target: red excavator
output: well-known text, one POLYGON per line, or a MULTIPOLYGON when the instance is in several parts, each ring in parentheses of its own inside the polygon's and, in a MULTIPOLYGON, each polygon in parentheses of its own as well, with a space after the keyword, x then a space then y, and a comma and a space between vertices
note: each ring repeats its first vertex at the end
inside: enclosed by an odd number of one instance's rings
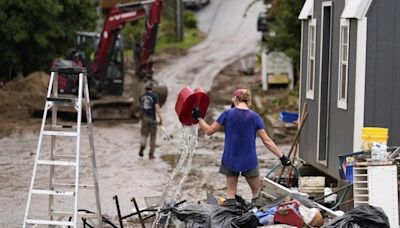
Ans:
MULTIPOLYGON (((155 84, 154 89, 160 96, 160 106, 165 102, 167 94, 167 88, 159 85, 152 77, 153 73, 152 65, 157 33, 160 21, 160 17, 162 5, 162 0, 150 0, 116 5, 111 9, 105 19, 103 29, 100 34, 92 32, 76 32, 76 46, 69 59, 57 61, 53 66, 58 67, 86 67, 88 70, 90 95, 92 99, 92 113, 94 119, 131 119, 137 113, 139 104, 138 99, 144 88, 143 84, 150 80, 155 84), (118 34, 126 23, 138 21, 143 18, 145 19, 145 29, 141 43, 135 46, 135 57, 136 67, 131 88, 124 90, 124 86, 126 81, 124 63, 124 51, 122 39, 118 34)), ((59 75, 59 93, 74 94, 77 89, 76 78, 59 75)))

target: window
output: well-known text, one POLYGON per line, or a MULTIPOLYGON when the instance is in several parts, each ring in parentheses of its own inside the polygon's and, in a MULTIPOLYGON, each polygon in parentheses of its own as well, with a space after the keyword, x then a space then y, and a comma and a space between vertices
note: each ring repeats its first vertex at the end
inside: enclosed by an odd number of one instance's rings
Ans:
POLYGON ((307 73, 306 94, 306 98, 314 100, 314 95, 315 75, 315 56, 316 36, 316 19, 312 19, 309 21, 308 42, 308 56, 307 73))
POLYGON ((339 66, 338 89, 338 108, 345 110, 347 110, 347 106, 348 84, 348 69, 349 47, 349 20, 347 19, 343 19, 342 21, 341 19, 340 30, 340 43, 339 66))

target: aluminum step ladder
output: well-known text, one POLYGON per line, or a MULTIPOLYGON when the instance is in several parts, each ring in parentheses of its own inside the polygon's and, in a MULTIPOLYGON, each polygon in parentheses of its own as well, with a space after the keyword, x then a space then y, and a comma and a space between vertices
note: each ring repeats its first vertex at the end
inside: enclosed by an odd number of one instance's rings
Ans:
POLYGON ((23 224, 23 228, 28 227, 35 227, 43 225, 50 227, 70 227, 77 228, 78 221, 78 217, 97 219, 97 227, 102 227, 102 221, 96 162, 93 136, 92 123, 87 74, 86 68, 52 68, 43 116, 37 148, 36 155, 23 224), (96 204, 96 214, 78 212, 78 193, 81 188, 94 188, 96 204), (32 195, 43 195, 48 196, 48 220, 29 218, 29 212, 32 201, 32 195), (78 89, 77 94, 73 95, 59 94, 58 89, 59 73, 65 77, 73 77, 78 79, 78 89), (60 124, 57 120, 57 111, 60 106, 69 106, 76 110, 77 116, 76 126, 69 126, 60 124), (69 137, 76 138, 76 149, 74 155, 68 155, 56 154, 56 138, 60 137, 69 137), (80 158, 86 158, 91 159, 93 184, 81 184, 79 180, 80 178, 80 158), (35 179, 37 175, 38 166, 46 166, 50 167, 50 176, 48 189, 40 189, 35 186, 35 179), (75 179, 74 183, 55 182, 55 167, 58 167, 57 171, 66 171, 68 167, 75 167, 75 179), (74 202, 74 208, 69 211, 55 211, 53 206, 56 196, 61 196, 65 199, 74 202), (87 128, 89 138, 90 150, 90 155, 84 156, 80 155, 80 150, 81 128, 87 128), (44 135, 51 136, 51 146, 49 159, 42 159, 40 153, 42 149, 42 140, 44 135), (82 126, 82 110, 83 105, 85 106, 87 126, 82 126), (51 125, 46 124, 47 114, 51 109, 51 125), (61 190, 59 189, 71 189, 71 191, 61 190))

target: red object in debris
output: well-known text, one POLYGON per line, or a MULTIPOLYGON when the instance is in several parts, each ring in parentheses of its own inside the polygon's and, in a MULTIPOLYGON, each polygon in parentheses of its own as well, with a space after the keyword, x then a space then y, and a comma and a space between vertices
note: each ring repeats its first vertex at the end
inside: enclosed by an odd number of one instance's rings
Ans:
POLYGON ((304 223, 304 222, 301 216, 296 212, 296 208, 298 208, 298 204, 294 203, 287 203, 279 206, 277 211, 274 216, 274 223, 277 224, 275 223, 285 224, 298 227, 298 228, 302 228, 304 223))
POLYGON ((195 107, 200 109, 201 116, 203 119, 206 114, 209 103, 209 98, 207 94, 203 90, 201 87, 197 87, 194 91, 190 88, 186 86, 180 92, 177 99, 175 110, 178 116, 181 123, 185 125, 193 125, 199 122, 192 117, 192 111, 195 107))

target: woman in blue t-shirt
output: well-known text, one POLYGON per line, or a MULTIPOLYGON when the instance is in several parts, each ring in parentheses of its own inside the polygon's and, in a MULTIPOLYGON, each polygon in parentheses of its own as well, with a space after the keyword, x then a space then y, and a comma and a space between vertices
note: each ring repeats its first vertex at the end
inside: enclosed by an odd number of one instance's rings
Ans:
POLYGON ((211 135, 224 127, 225 133, 225 140, 224 149, 219 172, 226 176, 227 195, 227 199, 235 199, 237 188, 238 178, 240 174, 245 177, 247 182, 251 188, 252 192, 254 198, 258 192, 261 183, 258 165, 258 160, 256 152, 256 136, 259 136, 267 148, 280 158, 282 165, 290 165, 290 162, 266 133, 264 124, 259 114, 250 109, 251 101, 251 96, 249 91, 245 89, 238 89, 233 94, 232 103, 232 108, 224 111, 213 124, 209 125, 201 118, 201 112, 197 109, 193 109, 192 116, 199 120, 199 124, 201 128, 207 135, 211 135))

